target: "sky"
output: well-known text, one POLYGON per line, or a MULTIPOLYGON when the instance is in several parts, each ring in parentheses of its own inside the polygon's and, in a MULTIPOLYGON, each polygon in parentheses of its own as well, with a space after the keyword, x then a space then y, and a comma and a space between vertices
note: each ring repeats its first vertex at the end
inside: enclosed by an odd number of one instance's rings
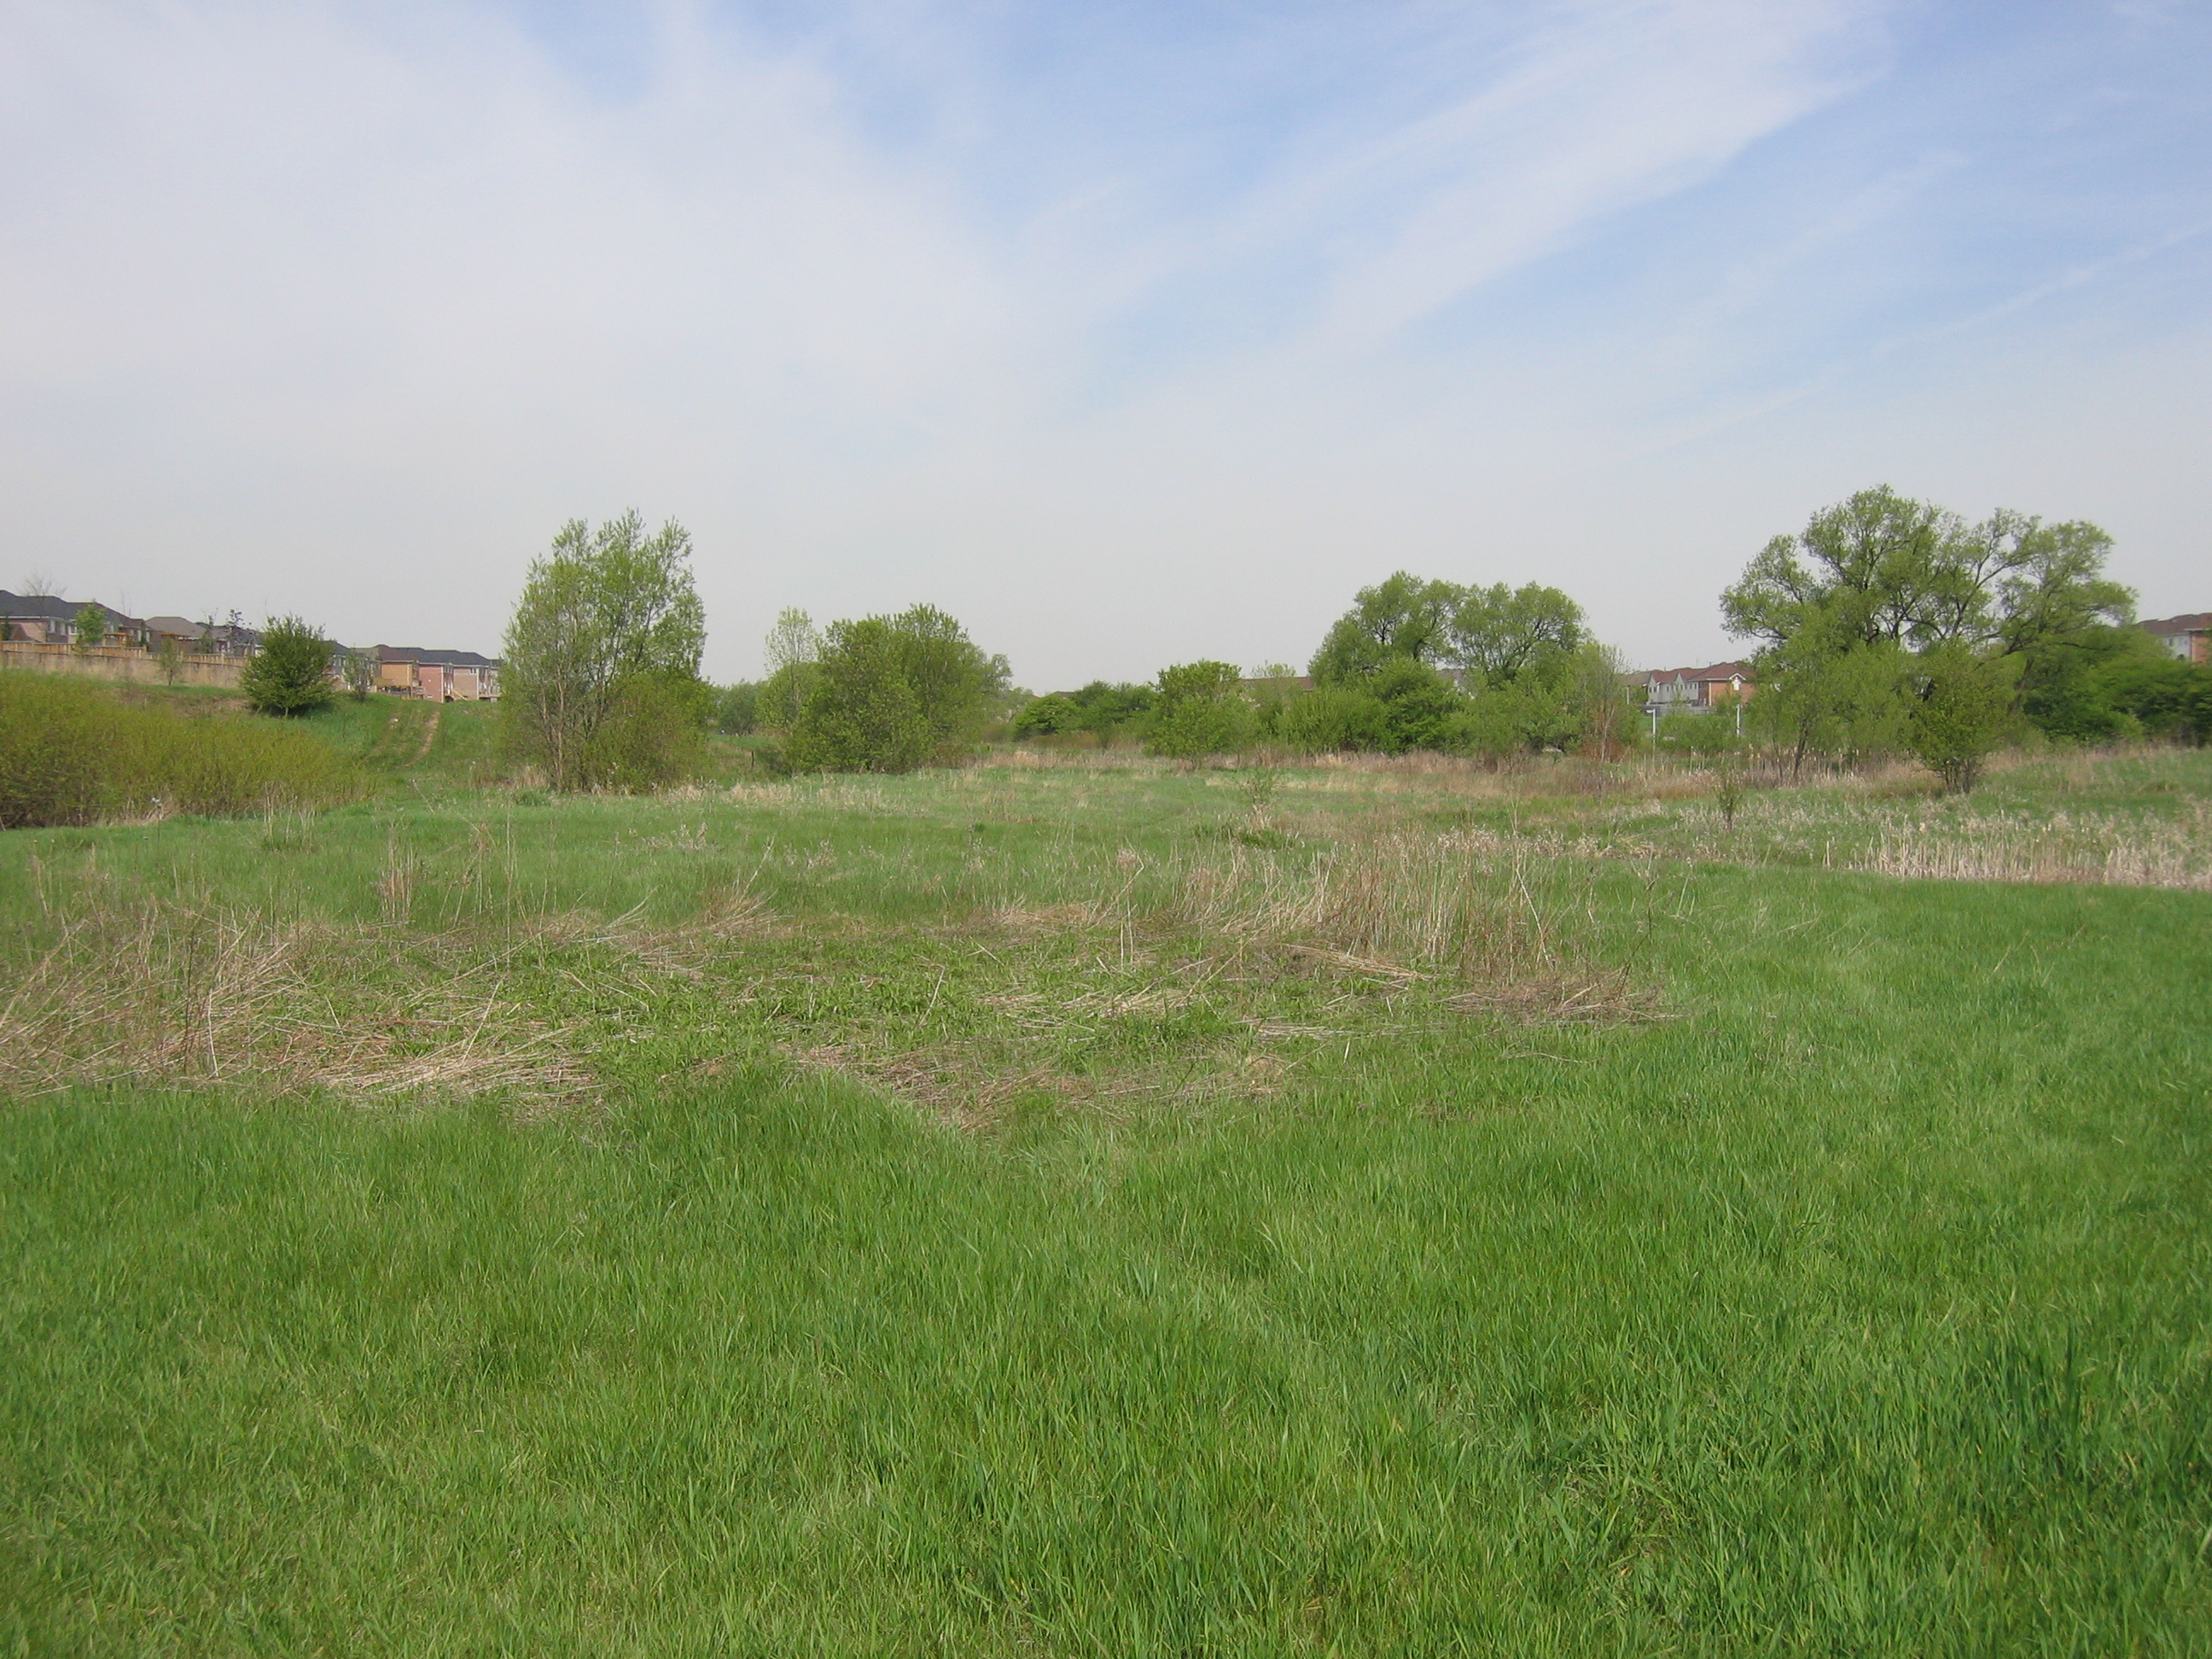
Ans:
POLYGON ((763 634, 786 605, 824 620, 936 603, 1040 691, 1200 658, 1303 664, 1357 588, 1391 574, 1564 587, 1637 666, 1688 665, 1732 655, 1717 595, 1767 538, 1856 489, 1883 483, 1978 518, 1997 506, 2104 525, 2148 617, 2212 606, 2212 6, 2203 0, 830 0, 623 4, 544 0, 249 3, 9 0, 0 30, 0 578, 148 614, 299 613, 340 640, 495 650, 527 568, 566 520, 636 511, 690 531, 714 679, 757 674, 763 634))

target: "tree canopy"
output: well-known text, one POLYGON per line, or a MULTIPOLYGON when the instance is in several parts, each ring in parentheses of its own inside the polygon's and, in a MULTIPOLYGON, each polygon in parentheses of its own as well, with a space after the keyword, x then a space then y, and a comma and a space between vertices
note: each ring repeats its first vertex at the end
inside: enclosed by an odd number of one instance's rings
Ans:
POLYGON ((711 708, 712 692, 697 678, 704 639, 704 614, 692 582, 689 533, 672 520, 650 536, 633 510, 593 530, 580 518, 565 524, 547 555, 533 562, 506 635, 502 699, 515 746, 544 765, 555 788, 658 781, 675 765, 684 739, 693 740, 711 708))

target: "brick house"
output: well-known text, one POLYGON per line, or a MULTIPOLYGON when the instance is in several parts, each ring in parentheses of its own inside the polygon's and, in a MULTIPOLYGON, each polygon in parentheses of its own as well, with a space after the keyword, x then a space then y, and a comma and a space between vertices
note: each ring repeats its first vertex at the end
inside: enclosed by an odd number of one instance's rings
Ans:
POLYGON ((2197 665, 2212 664, 2212 611, 2185 614, 2165 619, 2143 621, 2139 625, 2155 637, 2169 654, 2183 661, 2197 665))
POLYGON ((1647 714, 1705 713, 1741 705, 1752 698, 1756 688, 1751 667, 1742 661, 1728 661, 1704 667, 1649 672, 1633 678, 1632 684, 1642 686, 1644 712, 1647 714))
POLYGON ((68 600, 52 596, 27 596, 0 590, 0 639, 40 644, 63 645, 83 644, 119 647, 147 647, 149 637, 149 623, 103 605, 92 605, 105 617, 106 631, 100 641, 80 642, 76 636, 76 619, 88 602, 68 600))
POLYGON ((378 690, 392 695, 437 702, 497 700, 499 661, 467 651, 377 646, 363 652, 373 665, 372 684, 378 690))

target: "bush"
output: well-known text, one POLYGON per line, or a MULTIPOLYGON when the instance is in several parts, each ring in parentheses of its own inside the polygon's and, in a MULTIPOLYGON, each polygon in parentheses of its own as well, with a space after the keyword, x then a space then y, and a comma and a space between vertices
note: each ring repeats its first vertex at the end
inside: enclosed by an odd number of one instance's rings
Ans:
POLYGON ((1240 672, 1235 665, 1210 660, 1165 668, 1158 675, 1159 692, 1146 737, 1146 745, 1155 754, 1180 758, 1237 752, 1250 747, 1259 735, 1255 711, 1242 692, 1240 672))
POLYGON ((714 706, 714 723, 717 730, 726 734, 738 735, 752 733, 761 723, 760 715, 762 686, 759 683, 741 681, 720 689, 716 694, 714 706))
POLYGON ((337 751, 306 733, 223 714, 187 715, 157 708, 125 705, 104 687, 37 674, 0 672, 0 828, 85 823, 112 817, 173 812, 219 816, 258 811, 273 805, 309 807, 354 798, 361 788, 360 775, 337 751))
POLYGON ((1158 693, 1152 686, 1095 681, 1073 692, 1053 693, 1029 700, 1015 714, 1012 734, 1017 740, 1047 736, 1096 735, 1103 744, 1116 733, 1138 728, 1155 705, 1158 693))
POLYGON ((704 706, 712 690, 700 682, 641 673, 617 683, 607 711, 585 746, 583 771, 598 787, 625 792, 651 791, 679 781, 703 769, 706 757, 704 706))
POLYGON ((1389 662, 1369 681, 1367 688, 1383 710, 1383 741, 1379 746, 1394 754, 1417 750, 1443 751, 1454 747, 1460 720, 1467 709, 1468 700, 1452 684, 1433 668, 1410 658, 1399 658, 1389 662))
POLYGON ((1006 684, 1005 659, 984 656, 952 617, 921 605, 894 617, 877 617, 833 623, 823 633, 819 658, 805 666, 810 681, 782 753, 783 764, 794 770, 901 772, 930 763, 954 765, 971 752, 990 714, 990 698, 1006 684))
POLYGON ((1941 776, 1948 790, 1962 793, 1971 790, 1988 755, 1998 746, 2009 722, 2018 663, 1978 656, 1959 646, 1945 646, 1923 653, 1914 665, 1919 695, 1908 716, 1907 745, 1917 758, 1941 776))
POLYGON ((1273 736, 1285 747, 1302 754, 1382 749, 1387 741, 1386 714, 1382 703, 1368 691, 1353 685, 1325 685, 1285 701, 1276 717, 1273 736))
POLYGON ((295 616, 272 619, 264 629, 260 650, 246 664, 240 686, 257 713, 287 717, 309 713, 328 706, 333 699, 332 647, 318 631, 295 616))

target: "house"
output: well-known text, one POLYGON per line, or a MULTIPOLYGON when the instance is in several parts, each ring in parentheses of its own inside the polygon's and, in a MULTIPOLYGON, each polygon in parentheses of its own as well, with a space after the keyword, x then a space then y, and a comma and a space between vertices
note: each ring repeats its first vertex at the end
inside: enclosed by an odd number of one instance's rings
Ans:
POLYGON ((100 641, 79 641, 76 635, 77 618, 89 603, 41 595, 18 595, 0 589, 0 639, 40 644, 146 647, 149 623, 103 605, 92 605, 105 617, 106 631, 100 641))
POLYGON ((146 618, 149 647, 158 650, 166 641, 173 641, 178 649, 188 653, 226 657, 249 657, 259 651, 261 634, 234 621, 218 624, 209 618, 196 622, 180 616, 165 615, 146 618))
POLYGON ((1729 707, 1739 707, 1750 699, 1756 689, 1751 666, 1741 661, 1728 661, 1704 667, 1649 672, 1635 678, 1632 684, 1641 683, 1644 713, 1656 715, 1671 713, 1706 713, 1729 707))
POLYGON ((2212 664, 2212 612, 2188 613, 2165 619, 2144 621, 2139 625, 2154 636, 2169 653, 2182 661, 2197 665, 2212 664))
POLYGON ((378 646, 362 651, 372 665, 372 683, 376 690, 392 695, 438 702, 497 700, 500 663, 474 652, 378 646))

